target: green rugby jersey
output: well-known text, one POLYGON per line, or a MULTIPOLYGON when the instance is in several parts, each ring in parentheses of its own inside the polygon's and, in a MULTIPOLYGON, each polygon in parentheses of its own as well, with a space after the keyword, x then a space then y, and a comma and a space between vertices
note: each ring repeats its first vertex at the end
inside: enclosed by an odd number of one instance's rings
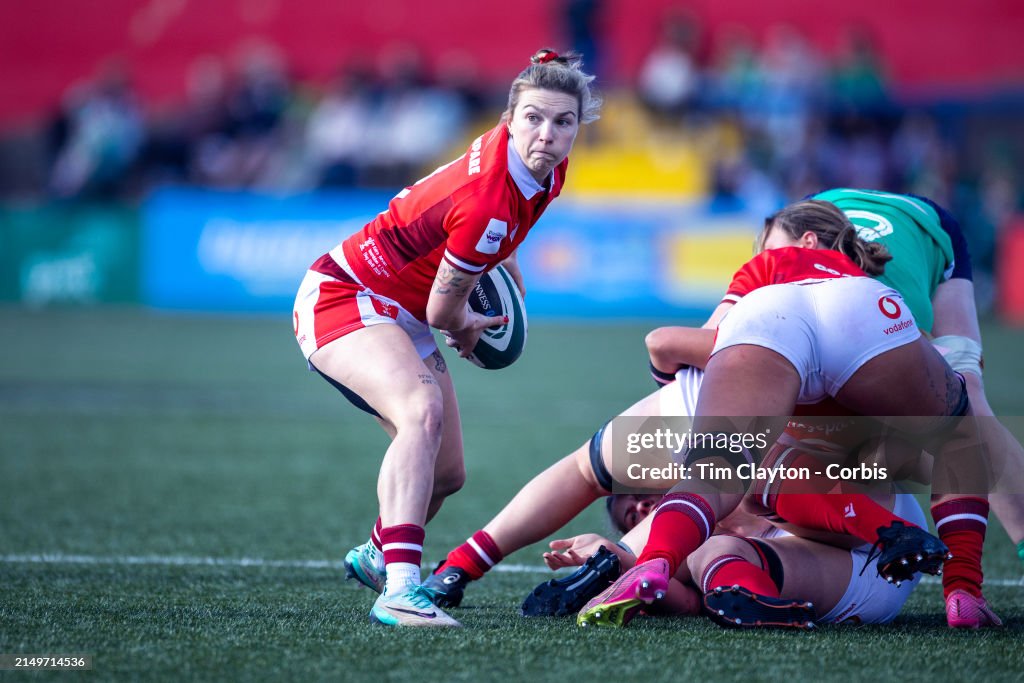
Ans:
POLYGON ((880 241, 894 258, 885 265, 885 272, 878 279, 901 293, 911 310, 919 327, 930 334, 934 319, 931 297, 938 285, 950 277, 954 261, 953 248, 949 235, 942 229, 939 216, 930 205, 914 197, 869 190, 838 188, 817 194, 812 198, 831 202, 841 209, 858 229, 859 236, 866 241, 880 241))

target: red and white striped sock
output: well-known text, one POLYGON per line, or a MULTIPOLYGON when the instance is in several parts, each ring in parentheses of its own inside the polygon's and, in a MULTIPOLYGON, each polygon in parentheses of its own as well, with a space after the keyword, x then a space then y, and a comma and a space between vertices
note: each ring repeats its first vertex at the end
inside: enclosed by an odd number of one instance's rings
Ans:
POLYGON ((706 567, 701 580, 701 590, 706 593, 717 587, 730 587, 738 585, 762 596, 779 598, 779 591, 769 573, 738 555, 729 554, 716 558, 706 567))
POLYGON ((669 494, 663 498, 655 511, 648 542, 637 560, 637 564, 659 558, 667 560, 669 564, 669 575, 673 575, 691 553, 701 546, 711 534, 716 524, 714 511, 703 497, 690 493, 669 494))
POLYGON ((413 524, 403 524, 384 528, 380 532, 386 572, 386 584, 385 593, 391 595, 402 593, 409 585, 420 585, 420 566, 422 558, 422 551, 425 534, 423 527, 413 524))
POLYGON ((989 507, 987 500, 979 498, 967 497, 952 500, 933 506, 931 512, 939 538, 948 546, 954 557, 943 564, 943 595, 948 596, 953 590, 962 589, 975 596, 980 598, 983 579, 982 562, 982 550, 986 532, 989 507))
POLYGON ((435 573, 440 573, 451 566, 455 566, 461 570, 473 580, 479 579, 490 569, 505 557, 490 535, 485 530, 478 530, 464 543, 449 553, 445 562, 439 567, 435 573))

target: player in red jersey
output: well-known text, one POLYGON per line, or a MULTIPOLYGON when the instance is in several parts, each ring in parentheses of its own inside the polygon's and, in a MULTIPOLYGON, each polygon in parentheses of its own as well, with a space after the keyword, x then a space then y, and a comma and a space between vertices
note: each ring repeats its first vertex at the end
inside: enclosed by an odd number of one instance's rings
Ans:
MULTIPOLYGON (((870 566, 874 556, 869 545, 852 538, 770 521, 746 503, 718 523, 711 538, 680 567, 652 614, 698 615, 706 605, 705 613, 721 626, 811 628, 816 624, 884 624, 895 618, 921 577, 917 576, 896 585, 887 582, 870 566), (784 609, 771 608, 749 618, 730 607, 737 603, 743 608, 753 594, 782 598, 784 609)), ((633 567, 636 560, 632 548, 644 547, 650 529, 649 512, 657 506, 659 495, 612 495, 608 511, 614 527, 625 534, 617 543, 593 533, 550 541, 551 552, 544 552, 544 561, 550 569, 585 566, 569 577, 540 584, 523 606, 533 617, 567 613, 563 606, 577 604, 587 582, 596 587, 617 577, 614 566, 607 566, 607 551, 615 555, 622 570, 633 567)), ((877 493, 872 501, 920 526, 926 523, 923 511, 910 493, 877 493)), ((637 608, 619 611, 613 618, 629 621, 637 613, 637 608)))
MULTIPOLYGON (((855 228, 833 204, 812 201, 800 203, 815 208, 802 217, 809 221, 834 221, 844 227, 828 243, 797 245, 764 251, 739 269, 725 300, 732 310, 721 321, 698 401, 693 431, 730 436, 767 431, 762 419, 792 415, 797 403, 813 403, 830 396, 851 411, 862 415, 923 416, 901 426, 923 435, 943 425, 942 417, 964 415, 968 408, 963 382, 921 335, 900 294, 866 276, 880 273, 888 256, 881 246, 857 239, 855 228)), ((657 505, 649 541, 638 559, 637 566, 580 611, 579 623, 613 623, 600 618, 613 612, 609 606, 653 600, 668 579, 707 538, 716 520, 736 507, 744 491, 713 486, 705 480, 680 483, 657 505)), ((695 467, 705 462, 729 469, 754 463, 750 449, 734 450, 714 445, 689 449, 685 463, 695 467)))
POLYGON ((399 193, 373 221, 312 264, 299 290, 294 310, 296 339, 311 366, 359 407, 375 416, 392 440, 383 460, 378 481, 380 513, 369 542, 352 550, 345 559, 349 574, 381 593, 371 612, 371 620, 390 625, 459 625, 431 603, 428 592, 420 587, 420 566, 425 525, 449 495, 461 488, 465 476, 459 411, 450 375, 433 339, 431 328, 439 329, 461 356, 469 355, 484 328, 503 323, 468 310, 467 300, 480 275, 502 262, 524 290, 514 253, 549 204, 560 192, 566 177, 567 159, 581 124, 596 120, 600 102, 591 92, 592 77, 582 71, 579 57, 541 49, 511 85, 507 107, 498 125, 475 140, 464 155, 399 193))
MULTIPOLYGON (((935 335, 933 341, 951 367, 962 375, 966 383, 972 414, 978 417, 977 430, 985 445, 982 453, 994 474, 991 506, 1024 559, 1024 463, 1024 448, 996 418, 986 399, 983 382, 981 337, 974 303, 971 260, 966 241, 957 220, 939 205, 926 198, 855 189, 836 189, 817 194, 813 198, 829 201, 842 209, 865 238, 884 244, 899 268, 887 266, 881 279, 905 295, 923 332, 935 335)), ((944 567, 943 584, 949 626, 973 628, 999 625, 982 595, 981 555, 987 528, 988 504, 981 490, 976 495, 936 498, 931 512, 939 534, 954 556, 944 567)), ((823 222, 808 226, 800 217, 800 213, 790 212, 787 219, 774 221, 763 231, 761 241, 764 248, 801 240, 810 226, 816 232, 838 228, 823 222)))

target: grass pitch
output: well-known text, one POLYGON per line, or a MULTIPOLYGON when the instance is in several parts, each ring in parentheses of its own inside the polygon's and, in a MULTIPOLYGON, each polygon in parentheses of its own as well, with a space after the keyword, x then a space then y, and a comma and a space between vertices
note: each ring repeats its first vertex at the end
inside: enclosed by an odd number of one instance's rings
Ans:
MULTIPOLYGON (((372 593, 341 580, 340 560, 348 547, 365 539, 375 514, 375 476, 386 440, 376 427, 303 366, 287 317, 276 319, 163 316, 132 310, 30 312, 0 308, 4 345, 0 368, 0 653, 86 653, 95 656, 92 673, 32 674, 0 672, 0 680, 74 675, 100 679, 491 680, 777 680, 790 677, 843 680, 1021 680, 1024 675, 1024 590, 1020 565, 1004 533, 994 523, 986 547, 987 596, 1008 626, 1000 631, 952 632, 945 627, 939 584, 921 585, 894 626, 824 627, 812 634, 726 632, 701 619, 642 619, 617 632, 580 631, 570 619, 526 620, 515 613, 525 593, 549 574, 538 570, 540 546, 522 551, 506 562, 526 566, 517 572, 495 572, 467 592, 466 607, 452 612, 467 628, 452 631, 388 630, 367 622, 372 593)), ((584 441, 605 420, 650 391, 641 338, 654 323, 611 325, 536 322, 524 358, 507 372, 485 372, 449 356, 463 411, 469 481, 428 528, 425 564, 432 564, 486 521, 534 474, 584 441)), ((1019 332, 985 327, 989 398, 1000 415, 1024 415, 1017 379, 1024 378, 1019 332)), ((607 531, 601 511, 594 506, 564 532, 607 531)))

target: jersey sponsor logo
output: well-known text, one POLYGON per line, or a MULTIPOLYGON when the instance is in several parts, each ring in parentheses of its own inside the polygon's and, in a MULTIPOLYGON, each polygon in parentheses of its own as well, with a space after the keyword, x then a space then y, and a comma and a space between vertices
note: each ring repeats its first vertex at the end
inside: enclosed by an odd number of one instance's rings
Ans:
POLYGON ((914 326, 913 320, 904 320, 888 328, 883 331, 886 336, 891 335, 905 330, 914 326))
POLYGON ((473 175, 481 172, 481 160, 482 136, 474 140, 471 146, 470 151, 468 170, 468 175, 473 175))
POLYGON ((476 251, 485 254, 497 254, 500 248, 501 241, 507 236, 508 230, 508 223, 495 219, 491 219, 476 246, 476 251))
POLYGON ((819 263, 815 263, 814 266, 815 269, 826 272, 837 277, 843 276, 843 274, 836 270, 819 263))
POLYGON ((883 296, 878 301, 878 307, 881 313, 888 318, 894 320, 900 318, 902 314, 901 308, 897 301, 888 296, 883 296))
POLYGON ((843 211, 847 216, 855 225, 858 236, 862 239, 869 242, 890 235, 894 232, 893 224, 885 217, 879 214, 873 212, 853 209, 843 211))

